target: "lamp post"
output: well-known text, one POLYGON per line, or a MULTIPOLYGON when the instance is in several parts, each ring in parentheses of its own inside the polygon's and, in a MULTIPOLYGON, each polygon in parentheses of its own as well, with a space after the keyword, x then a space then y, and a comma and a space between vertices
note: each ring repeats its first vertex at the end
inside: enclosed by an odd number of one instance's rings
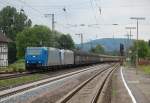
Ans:
MULTIPOLYGON (((120 24, 112 24, 112 25, 116 26, 120 24)), ((113 33, 113 40, 114 38, 114 31, 113 33)))
MULTIPOLYGON (((113 32, 113 45, 115 45, 115 39, 114 41, 115 36, 114 29, 113 32)), ((111 24, 114 26, 120 25, 118 24, 111 24)))
POLYGON ((79 35, 81 39, 81 49, 83 49, 83 34, 81 32, 80 34, 76 34, 74 35, 79 35))
MULTIPOLYGON (((145 20, 145 18, 143 17, 132 17, 129 19, 136 20, 137 24, 137 28, 136 26, 137 30, 137 36, 136 49, 136 68, 139 68, 138 67, 138 59, 139 61, 138 56, 138 45, 139 33, 139 20, 145 20)), ((136 70, 136 75, 137 73, 137 69, 136 70)))

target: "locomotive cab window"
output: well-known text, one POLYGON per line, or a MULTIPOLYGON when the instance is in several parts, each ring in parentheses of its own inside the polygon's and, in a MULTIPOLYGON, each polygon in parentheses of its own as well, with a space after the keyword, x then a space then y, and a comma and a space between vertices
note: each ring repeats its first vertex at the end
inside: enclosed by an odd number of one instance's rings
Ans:
POLYGON ((41 51, 42 50, 36 49, 28 49, 27 52, 28 55, 40 55, 41 51))

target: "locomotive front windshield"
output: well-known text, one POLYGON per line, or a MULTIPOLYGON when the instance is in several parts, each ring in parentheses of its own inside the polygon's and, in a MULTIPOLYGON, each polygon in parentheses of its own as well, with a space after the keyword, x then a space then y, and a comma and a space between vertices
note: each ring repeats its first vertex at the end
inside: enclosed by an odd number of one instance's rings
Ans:
POLYGON ((40 55, 41 51, 40 49, 27 49, 27 54, 30 55, 40 55))

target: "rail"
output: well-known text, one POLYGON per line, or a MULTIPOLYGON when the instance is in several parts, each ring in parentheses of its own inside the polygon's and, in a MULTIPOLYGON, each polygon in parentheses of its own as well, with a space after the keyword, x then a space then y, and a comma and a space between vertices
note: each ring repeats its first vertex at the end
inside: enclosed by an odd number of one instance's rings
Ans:
MULTIPOLYGON (((116 69, 119 65, 120 64, 116 64, 113 66, 108 68, 108 67, 105 69, 97 73, 93 76, 81 84, 66 95, 64 97, 57 101, 57 103, 66 103, 67 102, 81 90, 82 90, 83 86, 84 87, 89 83, 95 78, 105 72, 107 73, 106 77, 103 79, 102 83, 101 83, 97 86, 99 87, 95 89, 97 90, 93 90, 95 91, 95 95, 92 97, 90 98, 92 98, 90 102, 91 103, 95 103, 100 99, 98 98, 102 98, 103 94, 102 96, 103 93, 102 93, 107 86, 106 85, 110 79, 111 76, 116 69)), ((102 101, 102 99, 99 100, 102 101)), ((102 103, 104 102, 99 102, 102 103)))

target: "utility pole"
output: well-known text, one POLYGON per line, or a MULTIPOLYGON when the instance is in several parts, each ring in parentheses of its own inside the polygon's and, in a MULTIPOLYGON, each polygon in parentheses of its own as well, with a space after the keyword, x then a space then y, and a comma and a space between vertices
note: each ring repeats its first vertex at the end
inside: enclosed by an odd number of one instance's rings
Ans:
POLYGON ((82 50, 83 48, 83 34, 81 32, 81 40, 82 50))
POLYGON ((52 17, 52 32, 56 31, 55 30, 55 23, 54 14, 44 14, 45 17, 52 17))
POLYGON ((128 34, 128 31, 126 35, 123 35, 128 38, 125 40, 126 44, 125 42, 126 46, 125 44, 126 50, 127 53, 127 49, 129 44, 128 45, 130 38, 130 34, 128 34))
POLYGON ((131 17, 130 19, 136 20, 137 24, 137 36, 136 49, 136 73, 137 75, 138 62, 139 61, 138 54, 138 45, 139 33, 139 20, 145 20, 145 18, 143 17, 131 17))
POLYGON ((90 41, 90 48, 92 49, 93 48, 92 39, 90 41))
POLYGON ((132 30, 137 28, 135 27, 126 27, 125 29, 129 30, 130 32, 131 33, 124 36, 127 36, 127 40, 128 38, 127 43, 126 49, 127 51, 126 51, 128 55, 128 49, 127 46, 128 48, 130 41, 131 43, 131 38, 133 35, 132 34, 132 30))
MULTIPOLYGON (((52 22, 52 24, 51 22, 52 26, 52 33, 55 34, 55 21, 54 17, 55 19, 54 13, 50 14, 44 14, 45 17, 50 18, 51 16, 52 20, 51 18, 52 22)), ((52 39, 52 42, 54 43, 52 43, 55 48, 56 44, 56 43, 54 39, 52 39)))
POLYGON ((80 34, 76 34, 74 35, 79 35, 81 39, 81 47, 83 50, 83 34, 81 32, 80 34))
POLYGON ((130 38, 134 35, 132 35, 132 30, 137 28, 135 27, 127 27, 124 29, 129 29, 130 32, 129 37, 130 41, 132 39, 130 38))
POLYGON ((128 31, 126 35, 124 35, 128 38, 126 39, 125 40, 125 52, 126 62, 129 63, 129 44, 130 38, 130 34, 128 34, 128 31))

